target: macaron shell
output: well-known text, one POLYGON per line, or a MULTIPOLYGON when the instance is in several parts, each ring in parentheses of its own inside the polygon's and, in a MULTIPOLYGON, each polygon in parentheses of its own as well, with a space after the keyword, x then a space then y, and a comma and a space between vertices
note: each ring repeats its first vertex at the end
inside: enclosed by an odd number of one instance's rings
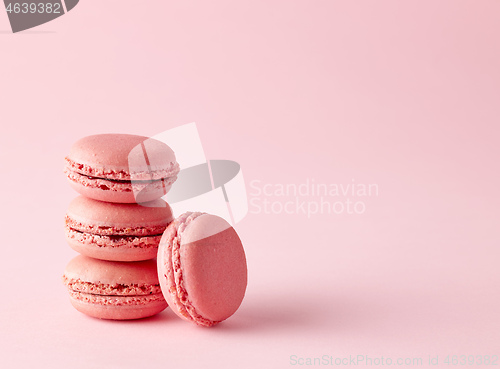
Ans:
POLYGON ((116 230, 124 228, 128 230, 138 228, 154 228, 159 226, 164 227, 160 234, 162 234, 165 227, 173 220, 173 216, 171 208, 165 201, 161 199, 139 204, 108 203, 92 199, 82 196, 78 196, 72 200, 68 208, 66 215, 74 221, 86 225, 93 227, 87 230, 93 233, 113 235, 117 234, 116 230))
POLYGON ((92 258, 81 255, 78 255, 67 264, 64 275, 67 279, 77 279, 96 284, 113 284, 128 285, 132 284, 141 285, 159 284, 158 276, 156 272, 156 260, 150 260, 131 263, 124 262, 106 261, 92 258))
POLYGON ((235 313, 239 307, 244 297, 247 284, 247 273, 246 258, 241 241, 234 229, 221 218, 212 215, 204 214, 187 226, 181 237, 180 260, 184 286, 189 300, 196 313, 211 321, 223 321, 235 313), (206 238, 198 239, 191 234, 202 233, 206 230, 221 228, 221 222, 226 223, 225 229, 206 238))
POLYGON ((222 218, 217 216, 204 213, 192 213, 195 214, 200 214, 194 218, 196 221, 189 222, 182 230, 181 235, 182 244, 187 244, 202 240, 218 234, 228 229, 233 229, 231 225, 225 220, 222 218))
POLYGON ((131 172, 135 174, 132 179, 141 180, 148 180, 168 177, 178 172, 175 155, 169 146, 157 140, 143 136, 124 134, 99 134, 85 137, 74 143, 67 158, 68 165, 77 172, 91 176, 125 180, 131 179, 131 172))
POLYGON ((159 313, 169 306, 164 299, 143 304, 125 305, 111 305, 92 302, 86 302, 70 296, 70 302, 75 309, 84 314, 95 318, 113 320, 129 320, 150 317, 159 313))

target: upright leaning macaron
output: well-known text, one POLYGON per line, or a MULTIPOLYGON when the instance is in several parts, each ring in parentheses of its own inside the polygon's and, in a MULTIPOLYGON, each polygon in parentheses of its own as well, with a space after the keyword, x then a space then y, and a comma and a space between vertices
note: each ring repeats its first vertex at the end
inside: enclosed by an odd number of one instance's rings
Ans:
POLYGON ((100 134, 86 137, 79 140, 71 147, 69 155, 65 159, 65 172, 73 188, 82 195, 101 201, 124 203, 135 203, 151 201, 162 196, 167 193, 176 179, 179 169, 174 153, 169 146, 157 140, 142 136, 123 134, 100 134))
POLYGON ((165 232, 160 243, 158 254, 158 270, 159 280, 164 296, 170 307, 177 315, 186 320, 202 326, 212 326, 226 319, 235 313, 243 300, 247 284, 247 268, 245 254, 241 241, 233 228, 223 219, 217 216, 208 214, 187 212, 179 217, 171 223, 165 232))
POLYGON ((156 260, 151 260, 132 263, 105 261, 79 255, 68 263, 63 276, 63 282, 68 289, 71 304, 79 311, 87 315, 98 318, 119 320, 136 319, 152 316, 162 311, 168 306, 161 292, 156 271, 156 260))
POLYGON ((163 199, 157 199, 146 203, 136 204, 129 204, 109 203, 95 200, 80 196, 70 202, 65 218, 65 233, 68 244, 76 251, 87 256, 104 260, 123 261, 138 261, 156 258, 160 240, 164 231, 173 218, 172 211, 169 205, 163 199))

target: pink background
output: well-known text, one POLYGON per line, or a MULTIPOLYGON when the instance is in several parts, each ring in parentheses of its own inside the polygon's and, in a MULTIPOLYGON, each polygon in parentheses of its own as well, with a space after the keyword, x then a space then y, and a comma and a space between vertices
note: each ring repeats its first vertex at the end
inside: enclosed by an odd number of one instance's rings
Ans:
MULTIPOLYGON (((447 355, 500 355, 500 305, 499 230, 500 2, 493 0, 471 1, 255 1, 182 1, 146 2, 109 0, 100 2, 83 1, 70 13, 50 23, 20 34, 11 34, 6 12, 0 12, 0 72, 2 231, 0 330, 0 356, 4 368, 207 368, 295 368, 290 358, 367 355, 372 358, 422 358, 426 367, 429 355, 438 356, 441 368, 447 355), (380 195, 367 198, 365 214, 250 214, 236 227, 246 247, 250 281, 242 307, 231 319, 210 330, 189 325, 168 311, 146 320, 126 322, 101 321, 84 316, 72 308, 60 277, 67 262, 76 255, 64 242, 63 217, 70 200, 75 196, 62 173, 63 159, 74 141, 89 134, 116 132, 152 135, 191 121, 197 122, 207 158, 235 160, 241 164, 251 199, 255 198, 249 185, 255 179, 264 184, 300 184, 309 179, 322 184, 377 183, 380 195)), ((272 195, 266 199, 280 203, 288 199, 272 195)))

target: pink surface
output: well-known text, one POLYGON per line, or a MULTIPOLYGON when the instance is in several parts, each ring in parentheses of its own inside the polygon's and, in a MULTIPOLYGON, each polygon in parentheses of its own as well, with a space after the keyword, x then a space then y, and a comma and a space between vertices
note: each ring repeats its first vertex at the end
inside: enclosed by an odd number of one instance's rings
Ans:
MULTIPOLYGON (((290 368, 292 355, 302 358, 318 356, 388 358, 439 357, 437 368, 453 368, 444 362, 448 355, 498 355, 500 338, 499 295, 499 174, 500 54, 498 43, 500 3, 495 0, 394 1, 290 0, 156 2, 145 7, 126 1, 81 1, 69 14, 27 33, 11 35, 5 12, 0 12, 0 104, 3 124, 0 139, 2 246, 0 265, 2 288, 0 348, 3 366, 17 368, 139 368, 145 365, 144 355, 117 355, 127 346, 146 353, 149 367, 194 368, 290 368), (202 329, 178 319, 169 309, 147 320, 120 323, 87 318, 71 307, 60 277, 68 261, 77 254, 66 245, 62 224, 68 204, 76 195, 61 172, 62 162, 74 141, 91 134, 117 132, 150 136, 196 120, 207 158, 240 162, 248 191, 250 213, 235 227, 246 249, 249 275, 245 300, 233 317, 211 329, 202 329), (378 196, 322 196, 329 202, 364 201, 367 210, 361 214, 319 212, 308 217, 296 196, 275 194, 275 184, 306 184, 306 180, 329 184, 378 184, 378 196), (289 201, 288 213, 278 207, 289 201)), ((300 201, 321 203, 321 196, 298 196, 300 201)))
POLYGON ((162 238, 158 251, 158 274, 162 291, 170 307, 179 317, 202 326, 210 327, 228 318, 234 314, 242 302, 247 284, 247 268, 244 250, 240 240, 232 227, 222 218, 208 214, 187 212, 181 215, 169 225, 162 238))

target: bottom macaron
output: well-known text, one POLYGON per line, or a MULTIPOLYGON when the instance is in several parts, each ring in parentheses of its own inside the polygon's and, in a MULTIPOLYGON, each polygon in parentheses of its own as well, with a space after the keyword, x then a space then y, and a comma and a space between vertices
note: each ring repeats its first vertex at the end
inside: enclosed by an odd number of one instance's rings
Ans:
POLYGON ((177 315, 186 320, 202 326, 212 326, 226 319, 235 313, 239 307, 244 297, 247 284, 247 269, 245 253, 241 241, 233 228, 223 219, 215 215, 188 212, 180 216, 168 226, 160 242, 158 253, 158 275, 163 294, 170 307, 177 315))
POLYGON ((124 320, 144 318, 152 316, 164 310, 168 305, 162 294, 156 271, 156 260, 150 260, 138 262, 124 262, 104 261, 80 255, 69 261, 63 276, 63 282, 68 288, 71 304, 79 311, 87 315, 101 319, 124 320))

